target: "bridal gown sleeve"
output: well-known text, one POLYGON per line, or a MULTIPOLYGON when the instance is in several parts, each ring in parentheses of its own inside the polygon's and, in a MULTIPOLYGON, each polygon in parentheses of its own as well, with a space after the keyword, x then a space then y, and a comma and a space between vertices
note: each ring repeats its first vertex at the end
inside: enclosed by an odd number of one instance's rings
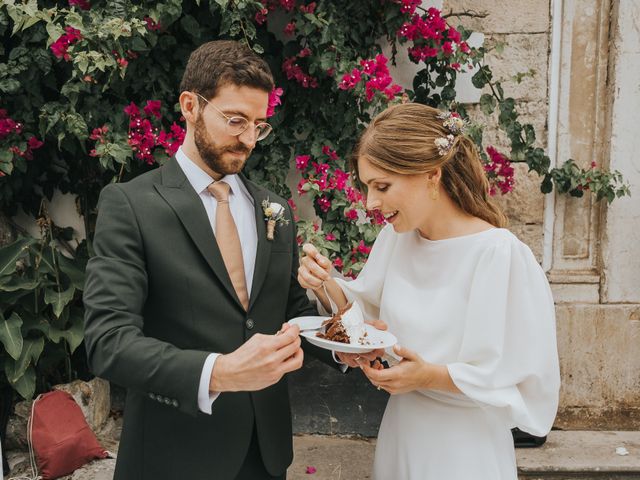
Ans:
POLYGON ((517 427, 532 434, 542 436, 549 432, 556 414, 560 381, 555 334, 555 315, 554 304, 546 277, 527 245, 506 241, 485 250, 473 273, 469 299, 464 321, 464 330, 461 347, 456 361, 447 365, 452 380, 465 395, 482 406, 493 410, 511 427, 517 427))
POLYGON ((342 289, 349 302, 357 301, 363 312, 365 320, 376 320, 380 318, 380 304, 385 276, 397 236, 393 234, 392 225, 387 225, 380 233, 375 242, 364 267, 356 279, 352 281, 347 281, 340 279, 335 279, 342 289))

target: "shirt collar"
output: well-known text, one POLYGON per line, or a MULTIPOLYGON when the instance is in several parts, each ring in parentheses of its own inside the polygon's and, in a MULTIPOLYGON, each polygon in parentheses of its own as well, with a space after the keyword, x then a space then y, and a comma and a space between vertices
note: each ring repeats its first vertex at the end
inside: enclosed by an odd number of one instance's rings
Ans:
MULTIPOLYGON (((188 157, 181 146, 176 153, 175 157, 189 182, 197 193, 200 194, 204 192, 211 183, 215 181, 215 180, 188 157)), ((223 181, 229 184, 231 189, 231 193, 239 193, 243 191, 237 174, 232 175, 227 175, 221 178, 219 181, 223 181)))

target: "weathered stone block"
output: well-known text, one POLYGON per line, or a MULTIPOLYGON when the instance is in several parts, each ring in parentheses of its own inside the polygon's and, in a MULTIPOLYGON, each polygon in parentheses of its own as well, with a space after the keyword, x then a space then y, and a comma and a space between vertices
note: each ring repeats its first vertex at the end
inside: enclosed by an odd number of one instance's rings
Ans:
POLYGON ((483 31, 487 33, 531 33, 548 32, 550 28, 550 8, 549 1, 512 0, 507 1, 483 0, 446 0, 443 5, 443 13, 471 11, 488 14, 485 18, 469 17, 457 17, 449 18, 449 22, 453 25, 462 24, 465 28, 477 31, 483 31))
POLYGON ((543 228, 542 224, 531 224, 513 223, 508 226, 508 229, 530 248, 536 259, 540 263, 542 262, 543 246, 543 236, 542 234, 543 228))
POLYGON ((496 201, 503 209, 513 224, 542 224, 544 211, 544 194, 541 193, 540 188, 541 179, 535 172, 528 172, 528 165, 519 163, 513 165, 515 170, 515 183, 513 191, 507 194, 503 195, 498 194, 494 197, 496 201))
POLYGON ((557 318, 558 346, 562 376, 562 385, 560 395, 560 409, 557 424, 563 428, 584 429, 640 429, 640 348, 640 304, 624 305, 560 305, 556 306, 557 318))
POLYGON ((506 44, 501 54, 494 50, 487 54, 486 62, 491 68, 494 80, 499 79, 504 80, 503 86, 506 97, 512 97, 518 100, 535 101, 542 101, 547 99, 547 76, 549 52, 549 36, 546 32, 539 34, 493 34, 485 39, 485 45, 498 42, 506 44), (536 74, 522 78, 520 83, 513 81, 513 77, 519 73, 528 72, 533 69, 536 74))
POLYGON ((94 432, 101 428, 108 418, 111 406, 110 401, 110 389, 109 382, 103 379, 97 377, 88 382, 84 382, 79 380, 66 384, 58 385, 53 387, 54 389, 64 391, 70 394, 79 405, 89 425, 94 432))

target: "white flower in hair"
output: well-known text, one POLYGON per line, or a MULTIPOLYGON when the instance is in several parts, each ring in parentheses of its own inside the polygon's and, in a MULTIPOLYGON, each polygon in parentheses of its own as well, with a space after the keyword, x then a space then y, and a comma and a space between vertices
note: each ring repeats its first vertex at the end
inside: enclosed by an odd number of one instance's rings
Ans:
POLYGON ((443 156, 443 155, 447 154, 452 147, 454 142, 455 138, 451 133, 445 137, 440 137, 436 138, 434 142, 438 150, 439 155, 443 156))

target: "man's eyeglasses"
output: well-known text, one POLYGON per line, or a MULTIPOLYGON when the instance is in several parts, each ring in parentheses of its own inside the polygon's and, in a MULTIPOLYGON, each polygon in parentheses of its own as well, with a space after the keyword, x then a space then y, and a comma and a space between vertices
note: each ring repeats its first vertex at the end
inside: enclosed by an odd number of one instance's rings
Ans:
MULTIPOLYGON (((196 94, 211 106, 227 120, 226 125, 226 133, 232 136, 239 136, 249 128, 250 123, 246 118, 238 116, 229 117, 197 92, 196 94)), ((264 121, 255 125, 256 141, 260 141, 266 138, 272 132, 272 126, 264 121)))

